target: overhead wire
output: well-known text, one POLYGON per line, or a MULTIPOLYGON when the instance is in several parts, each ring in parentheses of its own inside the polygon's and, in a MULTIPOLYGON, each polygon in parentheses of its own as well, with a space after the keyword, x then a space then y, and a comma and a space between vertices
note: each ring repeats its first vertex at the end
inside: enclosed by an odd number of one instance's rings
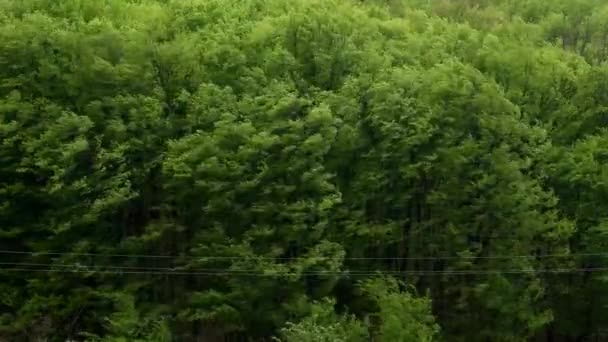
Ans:
POLYGON ((576 273, 608 271, 608 267, 584 268, 556 268, 534 269, 496 269, 474 270, 406 270, 402 271, 392 270, 371 270, 319 271, 307 271, 299 272, 291 270, 284 271, 245 269, 211 269, 207 268, 197 269, 168 268, 92 265, 70 264, 32 263, 17 263, 1 262, 0 271, 18 272, 83 273, 116 274, 138 274, 161 275, 188 275, 195 276, 199 275, 216 276, 236 275, 259 276, 289 276, 293 275, 302 276, 362 276, 387 275, 411 275, 415 276, 438 275, 472 275, 495 274, 525 274, 548 273, 576 273), (35 268, 30 267, 24 268, 22 266, 34 266, 35 268), (19 266, 17 267, 6 267, 8 266, 19 266))
POLYGON ((37 252, 0 250, 0 254, 41 256, 45 255, 52 256, 74 256, 97 257, 106 257, 110 258, 114 257, 133 258, 167 259, 206 260, 249 260, 253 259, 258 260, 308 260, 312 259, 317 260, 442 260, 463 259, 467 260, 476 259, 495 259, 552 258, 585 257, 595 256, 608 257, 608 253, 583 253, 561 254, 514 255, 475 256, 468 255, 456 256, 439 256, 405 257, 330 257, 318 256, 296 257, 275 257, 253 256, 207 256, 203 255, 199 256, 161 255, 135 254, 116 254, 94 253, 64 252, 49 252, 51 251, 37 252))
POLYGON ((524 269, 504 270, 457 271, 412 271, 408 272, 402 271, 395 271, 387 273, 386 271, 370 272, 328 272, 324 273, 316 272, 303 273, 287 272, 235 272, 231 271, 211 272, 205 272, 201 271, 193 272, 169 272, 139 271, 127 270, 123 271, 113 270, 98 270, 94 271, 67 269, 43 269, 21 268, 0 268, 0 272, 4 271, 13 272, 38 272, 61 273, 92 273, 122 275, 131 274, 161 275, 166 276, 172 275, 191 276, 249 276, 272 277, 299 276, 367 276, 398 275, 424 276, 437 275, 479 275, 502 274, 528 274, 545 273, 562 274, 577 273, 600 272, 608 271, 608 268, 591 268, 569 269, 550 269, 528 270, 524 269))
MULTIPOLYGON (((470 275, 495 274, 562 273, 597 272, 607 271, 608 268, 564 268, 542 269, 505 269, 483 270, 435 270, 431 269, 411 271, 377 270, 318 271, 313 272, 277 271, 267 271, 251 269, 241 269, 229 268, 225 269, 209 268, 188 269, 183 266, 177 267, 157 267, 89 264, 85 263, 64 263, 0 262, 0 271, 23 272, 52 272, 75 273, 122 274, 180 275, 205 275, 209 276, 232 275, 265 276, 316 275, 336 276, 340 275, 357 276, 371 276, 380 274, 401 275, 470 275)), ((547 254, 543 255, 509 255, 487 256, 445 256, 423 257, 343 257, 297 257, 293 258, 279 257, 266 257, 244 256, 238 257, 216 256, 186 256, 164 255, 129 254, 78 253, 72 252, 35 252, 0 250, 0 254, 23 255, 76 256, 99 257, 109 257, 181 259, 205 261, 214 260, 237 260, 241 261, 260 260, 334 260, 342 260, 346 261, 360 260, 447 260, 462 259, 466 260, 487 259, 549 258, 559 258, 589 256, 608 256, 608 253, 547 254)))

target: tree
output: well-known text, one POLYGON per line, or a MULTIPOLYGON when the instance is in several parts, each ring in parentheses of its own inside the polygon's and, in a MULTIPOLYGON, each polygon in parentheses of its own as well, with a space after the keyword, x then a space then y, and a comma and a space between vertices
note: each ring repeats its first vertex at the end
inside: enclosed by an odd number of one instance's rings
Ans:
POLYGON ((428 298, 417 298, 408 292, 402 291, 398 288, 404 285, 391 278, 379 278, 362 282, 360 288, 363 294, 373 301, 378 307, 377 319, 380 326, 376 333, 378 341, 424 341, 426 342, 435 341, 438 336, 440 330, 431 311, 431 304, 428 298))
POLYGON ((367 328, 353 317, 337 315, 334 311, 335 302, 329 298, 312 305, 310 315, 304 318, 297 323, 288 322, 281 332, 282 337, 281 341, 290 342, 304 342, 321 341, 328 342, 332 341, 343 342, 350 342, 365 341, 369 338, 367 328))
POLYGON ((378 340, 522 341, 536 338, 577 340, 605 337, 606 280, 603 275, 606 221, 606 66, 608 5, 598 0, 415 0, 294 0, 198 0, 0 1, 0 338, 16 341, 78 339, 85 335, 101 341, 222 339, 355 340, 369 335, 378 340))

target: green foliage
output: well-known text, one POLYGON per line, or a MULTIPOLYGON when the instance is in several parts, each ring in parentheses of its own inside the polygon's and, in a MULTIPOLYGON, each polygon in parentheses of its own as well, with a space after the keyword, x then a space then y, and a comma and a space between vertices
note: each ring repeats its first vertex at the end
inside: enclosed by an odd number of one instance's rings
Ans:
POLYGON ((438 336, 440 330, 431 311, 431 304, 428 298, 417 298, 408 292, 404 292, 400 291, 398 282, 391 278, 367 280, 361 284, 361 291, 371 298, 379 308, 377 315, 380 326, 378 330, 378 341, 422 341, 426 342, 435 341, 438 336))
POLYGON ((337 315, 334 311, 334 301, 330 299, 326 299, 312 305, 310 315, 306 317, 297 323, 287 323, 285 328, 281 329, 282 339, 279 341, 292 342, 308 342, 319 341, 328 342, 332 341, 341 342, 350 342, 365 341, 369 339, 367 328, 353 317, 337 315))
POLYGON ((146 342, 167 342, 171 341, 171 336, 166 322, 159 318, 155 317, 141 317, 134 304, 134 299, 131 295, 123 294, 113 294, 109 296, 115 301, 116 311, 106 318, 107 334, 102 338, 94 336, 89 336, 87 341, 96 342, 125 342, 129 341, 146 342))
POLYGON ((607 108, 608 4, 599 0, 322 0, 98 0, 0 0, 0 341, 78 340, 111 341, 267 340, 274 335, 286 341, 359 341, 371 337, 381 341, 500 341, 605 339, 608 327, 606 261, 608 238, 607 108))

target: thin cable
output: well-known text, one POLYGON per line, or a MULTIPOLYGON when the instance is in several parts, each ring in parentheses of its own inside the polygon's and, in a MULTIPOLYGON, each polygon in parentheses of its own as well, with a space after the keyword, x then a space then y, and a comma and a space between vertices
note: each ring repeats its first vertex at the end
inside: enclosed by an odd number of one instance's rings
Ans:
POLYGON ((287 272, 257 272, 249 271, 237 272, 233 270, 203 271, 174 271, 170 272, 162 271, 148 271, 128 270, 124 271, 112 270, 97 270, 91 271, 75 269, 53 269, 31 268, 0 268, 0 271, 19 272, 38 272, 61 273, 89 273, 112 274, 118 275, 129 274, 163 275, 208 276, 235 276, 240 275, 251 276, 272 277, 316 275, 317 276, 381 276, 385 274, 400 275, 417 275, 421 276, 432 275, 478 275, 501 274, 526 274, 549 273, 557 274, 570 273, 602 272, 608 271, 608 267, 602 267, 600 268, 565 268, 543 269, 481 270, 445 271, 387 271, 365 272, 352 272, 346 271, 338 272, 334 271, 320 272, 303 272, 299 273, 291 271, 287 272))
POLYGON ((96 265, 74 264, 67 264, 57 263, 59 264, 51 263, 34 263, 12 262, 0 262, 0 265, 13 266, 35 266, 58 267, 81 268, 107 268, 111 269, 144 270, 148 270, 167 271, 169 272, 177 270, 176 268, 164 267, 154 267, 132 266, 125 266, 103 265, 96 265))
POLYGON ((309 260, 313 259, 320 260, 444 260, 463 259, 467 260, 476 259, 503 259, 536 258, 560 258, 590 256, 598 256, 607 257, 608 253, 586 253, 564 254, 525 255, 509 255, 487 256, 446 256, 424 257, 346 257, 342 258, 338 257, 276 257, 267 257, 245 256, 238 257, 224 256, 189 256, 167 255, 118 254, 88 253, 54 252, 34 252, 16 251, 0 250, 0 254, 32 255, 33 256, 44 255, 67 256, 113 257, 138 258, 156 258, 160 259, 165 258, 173 259, 222 260, 309 260))
MULTIPOLYGON (((68 268, 75 271, 90 272, 98 272, 97 269, 107 269, 114 270, 118 273, 122 273, 119 270, 148 272, 152 271, 156 273, 169 274, 189 274, 201 272, 212 274, 217 274, 234 273, 238 274, 245 273, 266 273, 262 271, 254 269, 239 269, 227 268, 223 269, 211 268, 200 268, 189 270, 184 270, 176 268, 143 267, 135 266, 119 266, 68 264, 38 263, 22 263, 0 262, 0 265, 9 266, 23 266, 46 267, 51 270, 58 270, 50 267, 68 268)), ((329 271, 301 272, 299 273, 293 271, 279 272, 275 272, 278 274, 301 274, 312 275, 335 274, 369 274, 373 272, 381 272, 387 274, 404 274, 424 272, 430 273, 451 272, 463 272, 461 271, 438 271, 432 270, 410 271, 402 271, 386 270, 382 271, 374 270, 357 270, 353 271, 341 271, 343 272, 329 271)), ((39 268, 27 268, 33 270, 39 270, 39 268)), ((5 268, 1 270, 10 270, 13 268, 5 268)))
MULTIPOLYGON (((0 254, 31 255, 35 256, 40 255, 49 255, 64 256, 68 255, 75 256, 82 256, 105 257, 120 257, 143 258, 180 258, 183 256, 171 255, 153 255, 131 254, 114 254, 92 253, 87 253, 65 252, 34 252, 20 251, 0 250, 0 254)), ((189 256, 184 258, 190 258, 189 256)))
MULTIPOLYGON (((204 273, 216 273, 220 274, 227 273, 266 273, 259 270, 253 269, 242 269, 226 268, 222 269, 212 268, 201 268, 189 270, 188 269, 172 268, 147 267, 135 266, 93 265, 71 264, 35 263, 5 262, 0 262, 0 265, 11 266, 57 267, 64 268, 68 268, 85 272, 89 269, 90 272, 97 272, 96 269, 124 270, 131 271, 152 271, 169 274, 206 272, 204 273)), ((289 273, 296 274, 310 274, 314 275, 331 274, 369 274, 372 272, 380 272, 386 274, 400 274, 437 273, 449 273, 476 272, 499 272, 522 271, 520 270, 459 270, 437 270, 428 269, 424 270, 411 271, 379 270, 351 270, 339 272, 333 271, 298 272, 290 271, 279 273, 281 274, 289 273)), ((539 270, 530 269, 529 272, 535 272, 539 270)), ((550 271, 559 269, 547 269, 550 271)), ((33 270, 39 270, 35 268, 30 268, 33 270)), ((8 267, 3 269, 10 270, 8 267)))

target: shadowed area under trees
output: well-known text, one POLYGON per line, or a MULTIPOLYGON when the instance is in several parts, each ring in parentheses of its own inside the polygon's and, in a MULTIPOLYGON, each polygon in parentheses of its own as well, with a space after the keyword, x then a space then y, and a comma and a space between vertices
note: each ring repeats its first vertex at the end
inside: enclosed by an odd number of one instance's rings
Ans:
POLYGON ((20 342, 225 341, 337 342, 526 341, 561 342, 608 340, 608 3, 593 0, 0 0, 0 340, 20 342))

